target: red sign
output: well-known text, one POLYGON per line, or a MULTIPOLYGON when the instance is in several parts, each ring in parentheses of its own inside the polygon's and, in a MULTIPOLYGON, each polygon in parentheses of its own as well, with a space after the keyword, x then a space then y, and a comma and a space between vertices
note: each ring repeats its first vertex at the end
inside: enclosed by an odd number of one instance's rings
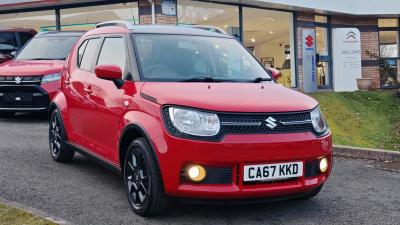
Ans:
POLYGON ((309 47, 310 47, 314 44, 313 40, 314 40, 312 36, 310 35, 306 37, 305 40, 306 40, 305 44, 309 47))

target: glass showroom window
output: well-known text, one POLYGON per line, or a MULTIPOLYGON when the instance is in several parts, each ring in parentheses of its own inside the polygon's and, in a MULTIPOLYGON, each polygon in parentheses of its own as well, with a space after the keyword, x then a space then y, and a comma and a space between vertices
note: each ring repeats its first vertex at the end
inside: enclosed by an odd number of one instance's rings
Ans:
POLYGON ((265 67, 272 67, 281 71, 282 75, 279 79, 278 82, 288 87, 295 87, 296 85, 294 50, 293 45, 294 41, 293 26, 293 17, 292 13, 277 11, 243 7, 243 21, 244 25, 243 30, 243 42, 245 45, 257 58, 265 67))
POLYGON ((233 6, 220 4, 209 3, 193 1, 185 0, 178 0, 178 23, 181 25, 209 25, 218 27, 224 29, 228 33, 238 38, 239 39, 240 32, 239 25, 239 10, 237 6, 233 6))
POLYGON ((45 27, 52 26, 54 26, 54 31, 55 29, 55 11, 53 10, 49 10, 45 11, 41 11, 21 13, 4 14, 0 14, 0 27, 19 27, 30 28, 35 30, 38 32, 44 31, 45 27))
POLYGON ((115 20, 122 20, 131 21, 132 23, 139 24, 138 7, 137 2, 131 2, 129 3, 125 3, 95 6, 64 9, 60 10, 61 18, 61 30, 88 30, 93 28, 97 23, 106 21, 115 20))
POLYGON ((378 22, 379 29, 380 59, 380 66, 379 64, 380 72, 380 83, 382 88, 398 88, 400 81, 400 71, 399 39, 399 34, 398 19, 379 19, 378 22))

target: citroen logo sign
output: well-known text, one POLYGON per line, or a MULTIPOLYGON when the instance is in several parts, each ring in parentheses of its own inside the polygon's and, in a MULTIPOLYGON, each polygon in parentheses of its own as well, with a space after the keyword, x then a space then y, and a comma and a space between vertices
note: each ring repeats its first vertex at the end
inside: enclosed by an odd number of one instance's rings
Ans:
POLYGON ((15 77, 15 79, 14 80, 16 84, 20 84, 22 82, 22 78, 20 77, 15 77))
POLYGON ((264 121, 268 124, 265 125, 267 126, 271 129, 273 129, 277 126, 276 119, 273 118, 273 117, 269 117, 264 121))

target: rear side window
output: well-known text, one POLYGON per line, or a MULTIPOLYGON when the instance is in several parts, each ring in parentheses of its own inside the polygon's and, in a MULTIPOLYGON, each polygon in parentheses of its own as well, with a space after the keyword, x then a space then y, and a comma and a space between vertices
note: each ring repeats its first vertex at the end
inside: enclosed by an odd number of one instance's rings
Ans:
POLYGON ((21 44, 22 46, 26 44, 33 36, 32 34, 28 33, 19 33, 20 37, 21 44))
POLYGON ((82 65, 81 64, 82 58, 88 42, 88 40, 85 40, 79 48, 78 51, 78 66, 82 65))
MULTIPOLYGON (((92 67, 93 59, 95 58, 96 54, 97 48, 99 45, 100 39, 98 38, 94 39, 87 40, 87 43, 84 50, 81 51, 83 51, 80 63, 80 68, 84 70, 91 71, 92 71, 92 67)), ((81 47, 83 46, 82 44, 81 47)))
POLYGON ((16 50, 16 43, 15 36, 14 32, 0 32, 0 51, 5 52, 10 52, 16 50))
POLYGON ((112 37, 114 38, 105 38, 104 43, 100 52, 99 57, 97 64, 98 65, 110 64, 119 66, 123 72, 123 74, 124 74, 126 63, 126 58, 124 40, 123 38, 116 38, 112 37))

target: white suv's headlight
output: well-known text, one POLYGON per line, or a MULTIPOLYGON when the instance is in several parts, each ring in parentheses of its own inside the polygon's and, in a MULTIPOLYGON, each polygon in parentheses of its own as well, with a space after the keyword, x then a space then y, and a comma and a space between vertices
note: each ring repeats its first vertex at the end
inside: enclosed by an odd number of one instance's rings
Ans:
POLYGON ((42 84, 49 83, 55 81, 56 81, 60 80, 61 74, 62 73, 55 73, 51 74, 48 74, 43 76, 41 84, 42 82, 42 84))
POLYGON ((191 135, 198 136, 213 136, 219 133, 220 129, 220 123, 219 119, 217 115, 212 113, 204 112, 197 110, 189 109, 174 107, 169 107, 169 114, 171 121, 175 128, 181 132, 191 135))
POLYGON ((314 129, 317 133, 324 133, 327 129, 327 125, 325 120, 320 109, 320 107, 316 107, 310 114, 311 114, 311 118, 314 129))

